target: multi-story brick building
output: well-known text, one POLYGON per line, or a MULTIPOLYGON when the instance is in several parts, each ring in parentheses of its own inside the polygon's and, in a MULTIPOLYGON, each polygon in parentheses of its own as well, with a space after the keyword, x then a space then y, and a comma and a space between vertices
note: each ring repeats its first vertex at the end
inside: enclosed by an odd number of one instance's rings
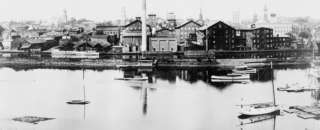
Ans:
POLYGON ((253 33, 251 29, 239 29, 241 30, 237 30, 236 33, 236 38, 235 40, 236 48, 233 49, 237 50, 250 50, 252 47, 253 43, 252 39, 253 37, 253 33))
POLYGON ((288 37, 274 37, 270 38, 272 39, 272 44, 271 48, 268 49, 289 49, 293 48, 293 42, 294 42, 292 38, 288 37))
POLYGON ((181 47, 177 50, 181 51, 185 49, 182 49, 187 46, 187 43, 190 36, 190 34, 196 34, 197 30, 202 26, 200 24, 192 20, 189 21, 175 28, 176 38, 177 38, 178 46, 179 46, 181 47))
POLYGON ((207 45, 206 49, 211 50, 268 50, 272 49, 291 48, 293 41, 291 38, 287 37, 274 37, 273 34, 273 30, 270 28, 263 27, 252 29, 238 29, 238 30, 231 26, 221 21, 220 21, 216 23, 200 29, 205 35, 203 39, 204 46, 205 45, 207 45))
POLYGON ((273 30, 270 28, 260 27, 262 28, 259 28, 253 29, 253 44, 252 49, 255 50, 261 50, 270 49, 272 48, 272 44, 273 30))
POLYGON ((209 50, 233 50, 237 48, 235 40, 236 38, 236 29, 228 25, 221 21, 218 22, 201 30, 204 31, 206 35, 206 39, 205 37, 207 43, 206 43, 208 51, 209 50))

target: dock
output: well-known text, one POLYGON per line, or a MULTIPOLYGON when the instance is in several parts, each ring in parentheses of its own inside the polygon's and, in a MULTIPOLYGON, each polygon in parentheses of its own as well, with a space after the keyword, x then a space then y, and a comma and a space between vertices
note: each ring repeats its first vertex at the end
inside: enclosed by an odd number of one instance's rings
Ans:
POLYGON ((293 113, 297 115, 297 117, 304 119, 316 119, 320 118, 320 106, 293 106, 289 108, 289 110, 284 111, 291 114, 292 113, 293 113))

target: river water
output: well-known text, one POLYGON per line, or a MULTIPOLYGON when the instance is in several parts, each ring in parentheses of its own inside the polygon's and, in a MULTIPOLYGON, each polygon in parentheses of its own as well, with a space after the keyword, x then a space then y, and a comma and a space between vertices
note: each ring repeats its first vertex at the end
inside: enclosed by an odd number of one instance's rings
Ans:
MULTIPOLYGON (((273 100, 272 87, 272 73, 267 69, 262 69, 256 74, 251 76, 252 80, 246 84, 240 83, 229 84, 221 83, 212 83, 209 77, 213 74, 222 74, 226 72, 213 69, 208 70, 202 69, 174 70, 173 69, 149 70, 84 70, 86 71, 78 70, 54 69, 22 69, 0 68, 0 129, 26 129, 39 130, 37 129, 69 130, 73 129, 80 130, 107 130, 206 130, 210 129, 221 130, 314 130, 320 129, 320 122, 313 119, 302 119, 293 114, 283 113, 275 118, 261 122, 245 125, 240 125, 241 120, 238 117, 240 109, 238 105, 242 104, 264 102, 269 102, 273 100), (23 116, 35 116, 56 118, 53 120, 41 122, 38 124, 31 124, 13 121, 12 118, 23 116), (148 81, 126 81, 116 80, 114 79, 134 75, 144 75, 148 77, 148 81), (84 106, 78 105, 70 105, 66 104, 67 101, 84 98, 92 103, 84 106)), ((292 69, 286 68, 274 70, 274 83, 276 87, 283 86, 287 84, 297 83, 310 86, 319 84, 317 80, 308 75, 308 68, 298 68, 292 69)), ((295 105, 311 105, 317 103, 319 99, 319 92, 288 93, 276 91, 276 103, 285 108, 295 105)))

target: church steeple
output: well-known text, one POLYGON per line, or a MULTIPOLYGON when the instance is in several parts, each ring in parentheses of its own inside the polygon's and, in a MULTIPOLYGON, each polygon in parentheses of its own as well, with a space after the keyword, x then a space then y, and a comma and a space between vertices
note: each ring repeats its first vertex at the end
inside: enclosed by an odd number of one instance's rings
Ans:
POLYGON ((205 23, 202 12, 202 8, 200 8, 199 19, 196 21, 203 26, 205 23))
POLYGON ((203 20, 202 8, 200 8, 199 20, 203 20))

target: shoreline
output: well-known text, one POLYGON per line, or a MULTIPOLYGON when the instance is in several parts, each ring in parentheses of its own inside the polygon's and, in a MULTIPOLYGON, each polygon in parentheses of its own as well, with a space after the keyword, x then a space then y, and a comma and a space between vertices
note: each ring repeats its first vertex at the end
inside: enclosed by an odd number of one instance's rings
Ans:
MULTIPOLYGON (((43 58, 6 58, 0 57, 0 67, 26 68, 43 68, 62 69, 66 68, 69 69, 79 69, 83 68, 88 69, 95 69, 99 70, 108 69, 117 69, 117 65, 135 65, 139 62, 132 62, 126 61, 119 59, 96 59, 92 60, 84 59, 86 60, 76 59, 65 59, 43 58)), ((201 62, 182 60, 176 62, 170 63, 158 63, 156 67, 152 68, 173 68, 178 69, 199 68, 216 68, 231 69, 238 65, 246 65, 250 67, 254 67, 257 68, 270 66, 270 63, 265 59, 217 59, 217 63, 201 62)), ((287 67, 304 66, 308 66, 311 64, 306 61, 288 61, 284 62, 273 62, 274 67, 287 67)), ((134 66, 129 68, 135 68, 134 66)))

